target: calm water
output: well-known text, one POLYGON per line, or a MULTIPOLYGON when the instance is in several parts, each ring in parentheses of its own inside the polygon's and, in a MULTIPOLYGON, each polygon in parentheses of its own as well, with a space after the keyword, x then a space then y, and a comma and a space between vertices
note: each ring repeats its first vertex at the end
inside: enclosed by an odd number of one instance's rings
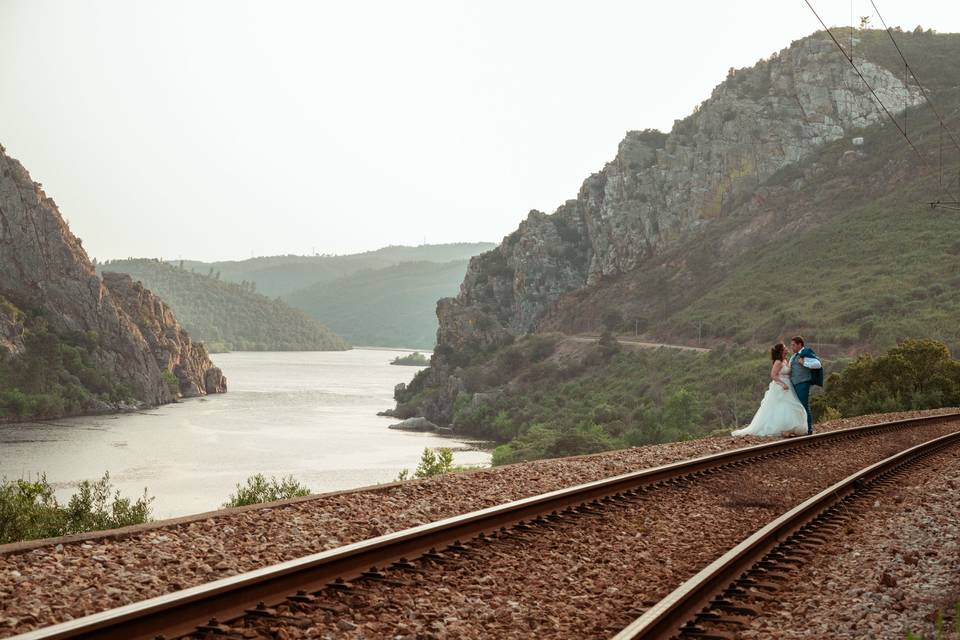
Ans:
MULTIPOLYGON (((462 447, 464 442, 429 434, 399 432, 386 427, 397 420, 375 416, 376 412, 392 406, 393 385, 409 381, 420 368, 387 365, 388 361, 405 352, 373 349, 357 349, 345 352, 273 352, 216 354, 212 357, 228 378, 229 393, 165 406, 142 413, 116 416, 62 419, 54 422, 0 425, 0 476, 11 478, 35 476, 44 470, 61 498, 70 496, 72 485, 83 479, 96 479, 109 469, 114 485, 126 495, 141 495, 145 486, 154 497, 154 517, 162 518, 219 508, 238 483, 253 474, 292 475, 316 492, 363 486, 393 480, 403 468, 414 469, 424 447, 462 447)), ((488 463, 490 454, 473 450, 454 453, 457 464, 488 463)))

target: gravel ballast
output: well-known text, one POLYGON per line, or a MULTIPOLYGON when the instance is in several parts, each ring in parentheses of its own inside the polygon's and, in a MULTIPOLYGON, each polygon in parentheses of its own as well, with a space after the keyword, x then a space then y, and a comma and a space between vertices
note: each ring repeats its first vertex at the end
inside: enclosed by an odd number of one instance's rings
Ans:
POLYGON ((604 509, 603 513, 569 517, 558 523, 508 535, 440 565, 432 561, 418 561, 419 571, 388 571, 388 582, 364 582, 355 592, 327 589, 316 607, 295 604, 279 606, 280 613, 294 615, 294 620, 251 619, 243 629, 260 637, 309 638, 530 638, 608 638, 631 622, 646 605, 657 601, 759 527, 820 490, 862 468, 916 444, 960 428, 957 422, 821 445, 672 487, 659 488, 624 506, 604 509))
MULTIPOLYGON (((93 535, 77 542, 49 541, 38 545, 0 546, 0 635, 17 633, 99 611, 382 534, 558 488, 763 441, 756 438, 736 440, 725 436, 653 446, 580 457, 536 462, 399 484, 368 490, 320 496, 269 507, 225 511, 194 521, 161 522, 118 537, 114 534, 93 535)), ((936 412, 911 412, 844 420, 816 427, 820 431, 928 414, 936 412)))
POLYGON ((742 631, 742 638, 785 639, 808 638, 902 640, 909 631, 922 638, 937 638, 935 627, 938 612, 945 617, 945 637, 950 638, 957 622, 955 614, 960 597, 960 448, 954 447, 926 460, 924 464, 898 476, 896 486, 859 507, 843 528, 815 558, 791 574, 791 587, 780 591, 749 630, 742 631))

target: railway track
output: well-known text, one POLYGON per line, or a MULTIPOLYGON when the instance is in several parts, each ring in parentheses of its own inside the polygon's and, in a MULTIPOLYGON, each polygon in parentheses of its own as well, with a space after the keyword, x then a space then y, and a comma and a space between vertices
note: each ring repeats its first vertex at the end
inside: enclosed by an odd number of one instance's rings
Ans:
POLYGON ((21 640, 64 638, 170 638, 196 634, 231 634, 230 622, 242 619, 269 619, 278 615, 275 606, 292 603, 307 606, 317 601, 315 594, 325 591, 348 591, 354 588, 352 581, 371 583, 387 581, 384 570, 413 570, 412 561, 418 558, 439 562, 450 561, 485 542, 518 532, 523 533, 565 518, 596 515, 657 491, 658 487, 671 487, 816 448, 955 421, 960 415, 948 414, 865 426, 806 437, 782 440, 639 471, 543 494, 382 536, 66 622, 17 636, 21 640))
POLYGON ((755 604, 771 597, 789 577, 789 572, 815 553, 848 518, 855 502, 875 496, 894 481, 897 475, 947 447, 960 445, 960 431, 917 445, 859 471, 825 489, 764 526, 679 587, 615 636, 613 640, 667 640, 673 637, 711 639, 735 638, 737 629, 745 625, 745 615, 760 615, 755 604))

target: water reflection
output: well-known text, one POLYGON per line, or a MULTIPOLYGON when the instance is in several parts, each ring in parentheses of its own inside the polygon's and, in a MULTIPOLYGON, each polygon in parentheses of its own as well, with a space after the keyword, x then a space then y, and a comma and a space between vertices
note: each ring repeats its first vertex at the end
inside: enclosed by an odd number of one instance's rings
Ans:
POLYGON ((423 447, 454 447, 456 464, 487 463, 490 454, 472 449, 463 442, 430 434, 408 433, 386 429, 393 420, 374 415, 392 404, 393 386, 410 379, 419 368, 387 365, 397 351, 358 349, 347 352, 232 353, 212 356, 228 377, 231 392, 132 414, 0 426, 0 477, 35 477, 42 472, 60 488, 59 497, 70 495, 69 487, 81 480, 99 478, 106 469, 123 495, 136 496, 146 487, 155 498, 154 517, 166 517, 218 508, 238 483, 253 474, 292 475, 318 492, 392 481, 403 468, 414 469, 423 447))

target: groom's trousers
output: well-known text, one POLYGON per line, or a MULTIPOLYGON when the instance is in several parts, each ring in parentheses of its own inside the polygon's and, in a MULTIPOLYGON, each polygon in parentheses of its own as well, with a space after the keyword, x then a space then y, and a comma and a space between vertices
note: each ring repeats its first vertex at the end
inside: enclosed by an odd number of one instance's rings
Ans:
POLYGON ((797 396, 804 408, 806 413, 807 423, 807 431, 808 435, 813 433, 812 426, 812 417, 809 405, 809 399, 811 384, 808 382, 794 384, 794 386, 797 396))

